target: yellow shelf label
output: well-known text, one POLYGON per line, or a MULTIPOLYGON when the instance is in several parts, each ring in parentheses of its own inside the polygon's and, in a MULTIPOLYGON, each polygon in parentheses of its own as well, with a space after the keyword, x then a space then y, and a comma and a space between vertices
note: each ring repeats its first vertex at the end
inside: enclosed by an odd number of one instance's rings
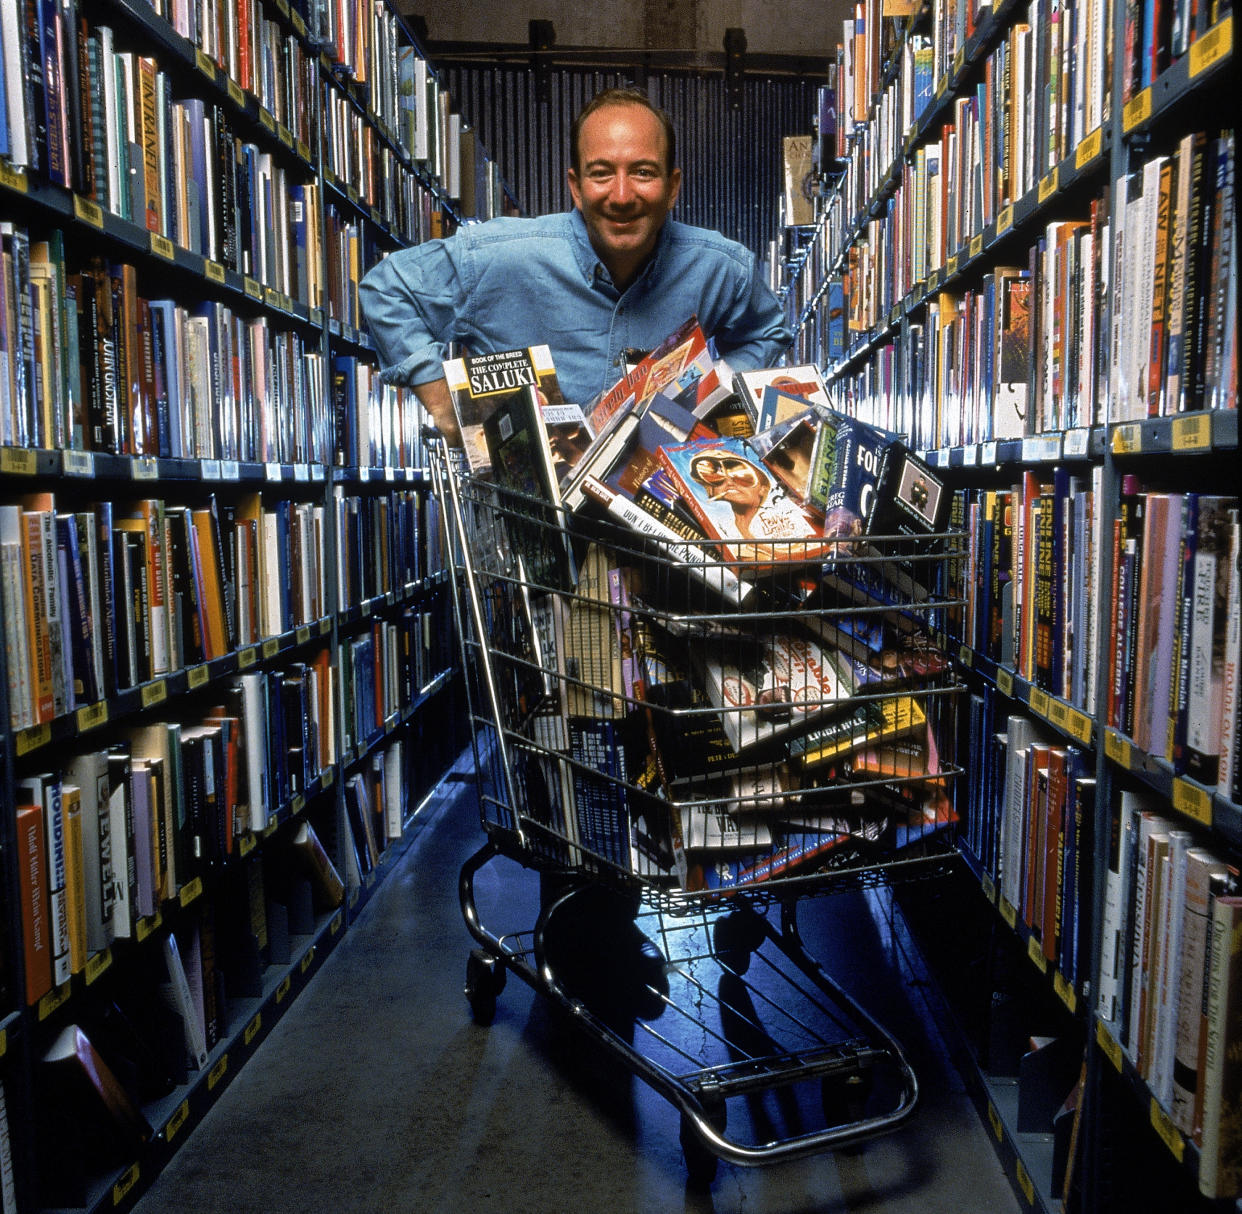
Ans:
POLYGON ((330 617, 324 617, 319 622, 319 631, 321 636, 326 635, 331 631, 331 621, 330 617))
POLYGON ((202 663, 188 669, 186 675, 188 688, 197 689, 208 684, 210 677, 210 672, 207 663, 202 663))
POLYGON ((297 628, 295 632, 295 642, 300 645, 305 643, 310 640, 310 625, 302 625, 297 628))
POLYGON ((243 109, 245 105, 245 95, 240 85, 230 77, 225 85, 229 96, 236 106, 243 109))
POLYGON ((149 236, 150 249, 153 253, 169 261, 175 261, 175 247, 170 239, 158 233, 152 232, 149 236))
POLYGON ((936 90, 936 98, 938 99, 944 96, 948 90, 949 82, 949 78, 947 74, 940 78, 936 90))
POLYGON ((292 815, 297 815, 305 808, 306 802, 305 794, 298 793, 292 800, 290 804, 290 811, 292 815))
POLYGON ((262 653, 265 660, 275 656, 279 651, 280 646, 278 637, 271 637, 264 641, 262 645, 262 653))
POLYGON ((1172 795, 1172 803, 1174 808, 1204 825, 1212 827, 1212 796, 1205 790, 1181 778, 1175 778, 1173 782, 1172 795))
POLYGON ((101 230, 104 226, 104 213, 102 208, 96 203, 74 193, 73 198, 73 209, 75 217, 80 221, 101 230))
POLYGON ((965 62, 965 48, 963 47, 957 51, 954 61, 953 72, 955 78, 961 75, 965 62))
POLYGON ((1003 1129, 1003 1124, 998 1112, 993 1104, 989 1101, 987 1111, 988 1119, 994 1134, 998 1142, 1002 1141, 1004 1136, 1003 1129))
POLYGON ((995 904, 996 898, 996 889, 994 881, 986 872, 981 879, 981 888, 986 900, 990 903, 995 904))
POLYGON ((187 1099, 180 1105, 175 1113, 170 1118, 165 1127, 165 1142, 170 1142, 188 1121, 190 1110, 189 1103, 187 1099))
POLYGON ((226 279, 226 275, 224 267, 221 263, 210 259, 204 259, 204 272, 206 277, 211 281, 221 285, 225 283, 226 279))
POLYGON ((1013 204, 1011 203, 1002 208, 998 215, 996 223, 996 230, 998 236, 1007 231, 1012 227, 1013 221, 1013 204))
POLYGON ((1126 455, 1139 453, 1142 449, 1142 427, 1136 423, 1118 425, 1114 430, 1112 437, 1112 449, 1115 454, 1126 455))
POLYGON ((139 919, 136 925, 136 939, 141 942, 145 940, 162 926, 162 911, 157 911, 154 915, 139 919))
POLYGON ((304 20, 296 10, 292 10, 290 16, 291 22, 295 31, 299 37, 305 37, 307 32, 307 28, 304 20))
POLYGON ((948 259, 945 272, 946 279, 954 276, 958 273, 959 259, 959 255, 955 254, 948 259))
POLYGON ((322 772, 320 779, 321 784, 324 789, 330 788, 335 783, 335 768, 329 767, 322 772))
POLYGON ((266 824, 263 829, 262 833, 265 838, 270 837, 276 830, 279 824, 279 814, 274 812, 269 817, 266 824))
POLYGON ((203 892, 203 882, 201 876, 197 876, 181 887, 179 894, 180 906, 186 907, 203 892))
POLYGON ((67 450, 62 453, 62 471, 67 476, 77 476, 89 478, 94 477, 94 460, 93 453, 83 451, 67 450))
POLYGON ((967 644, 961 644, 959 648, 959 662, 964 666, 968 668, 973 667, 973 651, 967 644))
POLYGON ((7 163, 0 163, 0 184, 11 190, 24 194, 28 193, 28 179, 24 170, 15 168, 7 163))
POLYGON ((1063 1003, 1071 1013, 1075 1013, 1077 1006, 1077 996, 1072 984, 1057 970, 1053 976, 1053 984, 1054 990, 1063 1003))
POLYGON ((93 955, 87 961, 84 971, 86 985, 92 985, 99 977, 110 969, 113 957, 110 947, 106 947, 93 955))
POLYGON ((296 149, 299 156, 305 161, 309 161, 311 157, 310 149, 308 145, 303 139, 299 138, 296 143, 296 149))
POLYGON ((1016 929, 1017 921, 1017 913, 1016 908, 1003 896, 998 899, 998 908, 1002 918, 1011 929, 1016 929))
POLYGON ((50 742, 51 738, 51 728, 49 723, 21 730, 16 736, 15 743, 15 749, 18 756, 22 756, 50 742))
POLYGON ((1054 195, 1059 190, 1059 165, 1040 180, 1038 188, 1038 200, 1041 205, 1054 195))
POLYGON ((195 53, 195 62, 199 71, 210 80, 214 82, 216 78, 216 65, 212 59, 200 48, 196 48, 195 53))
POLYGON ((331 935, 337 935, 343 925, 344 917, 342 912, 338 910, 336 914, 330 922, 329 931, 331 935))
POLYGON ((1189 78, 1193 79, 1232 53, 1232 15, 1230 15, 1190 46, 1189 55, 1189 78))
POLYGON ((1128 770, 1132 765, 1132 745, 1126 738, 1110 728, 1105 735, 1105 750, 1106 756, 1119 765, 1128 770))
POLYGON ((290 975, 286 975, 279 984, 275 993, 275 1000, 278 1005, 287 997, 291 988, 292 979, 290 975))
POLYGON ((1152 111, 1152 90, 1150 86, 1133 97, 1126 104, 1123 110, 1123 132, 1128 133, 1137 126, 1151 117, 1152 111))
POLYGON ((7 1029, 0 1029, 0 1058, 3 1058, 7 1053, 7 1029))
POLYGON ((262 1017, 261 1013, 256 1013, 253 1018, 247 1025, 243 1034, 243 1042, 248 1047, 260 1031, 262 1024, 262 1017))
POLYGON ((261 302, 263 298, 263 293, 262 288, 258 281, 249 276, 244 276, 243 282, 243 286, 246 296, 257 301, 261 302))
POLYGON ((1212 444, 1212 431, 1210 415, 1205 412, 1178 417, 1173 420, 1171 437, 1173 449, 1179 452, 1202 451, 1210 449, 1212 444))
POLYGON ((1034 1184, 1022 1160, 1018 1157, 1015 1161, 1015 1175, 1018 1185, 1027 1204, 1033 1206, 1035 1202, 1034 1184))
POLYGON ((269 286, 264 288, 264 301, 267 306, 274 309, 279 309, 281 306, 281 294, 274 288, 269 286))
POLYGON ((254 646, 248 646, 238 651, 237 658, 239 670, 244 670, 254 665, 257 659, 257 652, 254 646))
POLYGON ((160 679, 143 685, 140 694, 141 703, 144 708, 148 708, 163 702, 167 699, 167 685, 166 680, 160 679))
POLYGON ((252 852, 257 845, 257 836, 252 832, 248 832, 241 836, 238 845, 238 849, 239 857, 244 858, 252 852))
POLYGON ((134 1163, 112 1186, 111 1195, 114 1208, 122 1204, 139 1181, 141 1173, 139 1163, 134 1163))
MULTIPOLYGON (((304 974, 310 967, 313 962, 316 950, 312 945, 303 955, 299 963, 300 972, 304 974)), ((341 918, 339 910, 333 920, 330 930, 334 932, 339 929, 339 925, 341 918)))
POLYGON ((107 723, 109 716, 108 704, 103 700, 94 704, 85 706, 77 710, 76 716, 77 726, 79 733, 86 732, 107 723))
POLYGON ((278 137, 285 146, 292 148, 294 143, 293 135, 290 129, 283 123, 278 123, 277 130, 278 137))
POLYGON ((229 1057, 225 1052, 211 1069, 208 1075, 207 1082, 207 1086, 209 1091, 213 1090, 223 1079, 227 1073, 228 1069, 229 1057))
POLYGON ((1104 1021, 1098 1019, 1096 1034, 1097 1043, 1105 1055, 1110 1061, 1118 1073, 1123 1072, 1123 1052, 1120 1044, 1109 1031, 1104 1021))
POLYGON ((1103 135, 1102 128, 1096 128, 1093 132, 1084 138, 1077 147, 1075 155, 1075 167, 1079 170, 1099 156, 1102 150, 1102 139, 1103 135))
POLYGON ((1031 709, 1046 719, 1050 719, 1049 696, 1043 689, 1032 687, 1029 693, 1029 702, 1031 709))
POLYGON ((40 1021, 45 1020, 66 1003, 70 997, 72 990, 72 982, 67 981, 60 986, 50 991, 41 997, 38 1003, 38 1017, 40 1021))
POLYGON ((982 232, 971 238, 969 250, 970 257, 974 258, 982 254, 984 246, 984 238, 982 232))
POLYGON ((1028 957, 1040 972, 1047 972, 1048 962, 1043 952, 1040 941, 1033 935, 1028 937, 1027 946, 1028 957))
POLYGON ((37 457, 34 449, 6 446, 0 449, 0 471, 6 474, 32 476, 37 472, 37 457))
POLYGON ((1157 1135, 1170 1151, 1179 1164, 1183 1161, 1184 1151, 1184 1140, 1182 1135, 1155 1097, 1152 1097, 1150 1103, 1150 1122, 1157 1135))
POLYGON ((1089 745, 1091 741, 1093 726, 1092 720, 1088 715, 1077 709, 1067 706, 1067 732, 1077 740, 1085 745, 1089 745))

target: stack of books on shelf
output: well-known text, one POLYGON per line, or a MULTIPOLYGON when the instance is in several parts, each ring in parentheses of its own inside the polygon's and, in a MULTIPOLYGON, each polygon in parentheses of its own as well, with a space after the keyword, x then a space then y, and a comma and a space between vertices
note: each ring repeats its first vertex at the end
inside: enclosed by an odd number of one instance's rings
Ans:
POLYGON ((952 700, 947 660, 930 638, 943 607, 942 564, 951 494, 898 437, 833 411, 817 369, 806 365, 736 373, 713 357, 693 317, 600 398, 581 407, 562 400, 546 349, 493 354, 459 376, 458 413, 477 474, 468 485, 505 538, 478 542, 490 658, 502 691, 502 727, 515 734, 522 808, 583 865, 689 890, 725 889, 880 860, 946 831, 955 819, 950 798, 952 700), (515 572, 491 573, 492 551, 514 553, 515 572))

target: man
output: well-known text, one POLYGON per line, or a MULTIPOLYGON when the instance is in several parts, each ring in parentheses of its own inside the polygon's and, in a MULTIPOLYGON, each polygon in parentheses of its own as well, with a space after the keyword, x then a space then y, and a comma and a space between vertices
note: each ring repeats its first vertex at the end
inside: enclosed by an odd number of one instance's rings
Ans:
POLYGON ((573 123, 568 181, 573 207, 568 211, 532 219, 502 218, 463 227, 452 238, 430 241, 391 255, 368 274, 361 284, 362 304, 389 381, 412 385, 444 434, 457 442, 457 427, 441 367, 448 341, 458 342, 476 354, 548 344, 565 398, 586 405, 621 376, 626 349, 651 349, 693 314, 734 371, 771 366, 792 339, 780 304, 757 273, 752 253, 717 233, 671 219, 681 185, 673 129, 667 116, 637 90, 613 89, 595 96, 573 123))

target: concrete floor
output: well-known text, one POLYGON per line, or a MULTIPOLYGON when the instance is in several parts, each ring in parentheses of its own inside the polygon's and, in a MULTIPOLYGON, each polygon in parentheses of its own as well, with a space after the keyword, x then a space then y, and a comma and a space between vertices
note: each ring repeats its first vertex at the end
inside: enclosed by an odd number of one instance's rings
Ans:
MULTIPOLYGON (((616 1214, 683 1211, 687 1214, 856 1214, 1010 1214, 1021 1209, 998 1164, 988 1136, 928 1020, 919 973, 888 931, 885 893, 843 895, 807 901, 799 921, 808 947, 902 1041, 920 1079, 921 1105, 902 1128, 849 1150, 753 1168, 722 1163, 710 1189, 689 1183, 679 1142, 679 1114, 669 1103, 597 1051, 551 1002, 511 977, 489 1027, 473 1024, 462 989, 470 939, 457 900, 457 871, 483 839, 468 784, 450 782, 426 813, 416 838, 318 974, 137 1205, 138 1214, 301 1214, 366 1212, 509 1214, 616 1214)), ((518 928, 533 924, 538 889, 530 873, 499 860, 479 874, 475 898, 484 916, 509 914, 518 928)))

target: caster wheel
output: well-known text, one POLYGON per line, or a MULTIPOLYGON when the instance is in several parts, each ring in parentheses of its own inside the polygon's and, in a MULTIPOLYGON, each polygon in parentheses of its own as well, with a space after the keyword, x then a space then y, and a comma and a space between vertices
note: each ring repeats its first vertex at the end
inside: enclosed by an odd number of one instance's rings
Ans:
MULTIPOLYGON (((680 1140, 689 1181, 695 1188, 706 1188, 710 1186, 717 1174, 719 1159, 704 1143, 692 1119, 683 1114, 681 1119, 680 1140)), ((724 1131, 726 1123, 726 1108, 722 1103, 709 1110, 709 1119, 718 1130, 724 1131)))
POLYGON ((490 1024, 494 1019, 498 996, 505 986, 506 972, 499 959, 479 949, 473 949, 468 956, 465 992, 474 1022, 481 1025, 490 1024))
MULTIPOLYGON (((845 1125, 862 1120, 865 1114, 866 1103, 871 1087, 870 1077, 857 1073, 842 1077, 825 1077, 821 1082, 821 1100, 827 1126, 832 1127, 845 1125)), ((862 1150, 862 1143, 855 1143, 842 1148, 847 1153, 853 1154, 862 1150)))
POLYGON ((745 974, 749 966, 752 954, 762 943, 765 937, 765 920, 756 912, 748 908, 731 911, 715 920, 713 927, 713 953, 721 965, 739 975, 745 974))

